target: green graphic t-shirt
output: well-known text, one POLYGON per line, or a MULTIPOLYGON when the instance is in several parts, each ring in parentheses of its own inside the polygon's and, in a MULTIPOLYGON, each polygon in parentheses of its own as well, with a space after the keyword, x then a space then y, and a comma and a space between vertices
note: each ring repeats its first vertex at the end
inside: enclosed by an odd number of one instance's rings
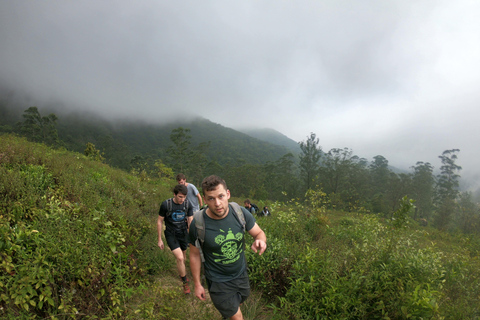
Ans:
MULTIPOLYGON (((225 282, 236 278, 244 272, 246 268, 246 261, 244 249, 244 237, 243 228, 240 222, 234 215, 234 209, 229 204, 229 213, 225 218, 218 220, 212 219, 203 211, 205 223, 205 239, 203 247, 203 252, 205 259, 205 275, 209 280, 217 282, 225 282)), ((242 208, 246 222, 245 228, 247 232, 255 225, 255 218, 246 209, 242 208)), ((194 220, 190 225, 189 242, 194 245, 197 238, 197 232, 194 220)))

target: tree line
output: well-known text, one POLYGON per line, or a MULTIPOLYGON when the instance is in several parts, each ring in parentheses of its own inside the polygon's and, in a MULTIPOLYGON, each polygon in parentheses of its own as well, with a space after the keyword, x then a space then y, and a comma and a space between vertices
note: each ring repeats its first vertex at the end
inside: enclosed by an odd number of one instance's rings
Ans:
MULTIPOLYGON (((387 159, 380 155, 374 156, 372 162, 353 154, 350 148, 333 148, 327 152, 323 151, 318 137, 313 132, 303 141, 299 142, 300 154, 287 153, 276 160, 259 164, 248 161, 248 157, 226 161, 220 164, 217 160, 207 156, 211 141, 193 144, 190 129, 179 127, 172 130, 169 137, 170 143, 160 158, 153 155, 122 155, 130 157, 129 165, 125 169, 146 179, 159 178, 173 179, 175 174, 181 172, 187 175, 187 179, 198 186, 205 175, 216 174, 225 178, 233 195, 257 200, 286 202, 295 199, 303 200, 307 190, 321 190, 328 195, 329 207, 335 210, 372 212, 390 218, 400 205, 400 200, 406 196, 415 200, 415 209, 412 214, 411 218, 423 224, 429 224, 443 230, 457 230, 467 233, 480 232, 480 213, 478 205, 473 200, 471 192, 459 192, 460 172, 462 168, 456 163, 460 149, 445 150, 439 157, 441 164, 439 174, 434 175, 434 166, 428 162, 417 162, 408 173, 396 173, 390 170, 387 159)), ((57 116, 53 114, 42 117, 36 107, 31 107, 23 112, 23 121, 18 122, 12 131, 22 135, 35 142, 42 142, 55 147, 65 147, 65 143, 59 138, 56 130, 57 116)), ((97 161, 108 161, 102 151, 96 148, 93 143, 87 142, 83 154, 97 161)))

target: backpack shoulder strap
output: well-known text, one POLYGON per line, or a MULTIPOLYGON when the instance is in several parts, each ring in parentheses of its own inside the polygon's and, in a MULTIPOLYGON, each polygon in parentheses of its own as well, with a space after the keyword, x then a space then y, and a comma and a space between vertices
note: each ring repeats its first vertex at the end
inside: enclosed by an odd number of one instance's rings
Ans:
POLYGON ((196 211, 194 214, 195 227, 197 232, 197 238, 195 242, 195 246, 199 249, 201 258, 201 261, 204 262, 204 257, 202 249, 205 237, 205 226, 204 211, 207 209, 203 209, 203 210, 196 211))
POLYGON ((205 237, 205 222, 204 218, 203 213, 205 209, 204 210, 200 210, 195 212, 194 215, 195 225, 197 232, 197 238, 201 240, 202 243, 202 245, 205 237))
POLYGON ((166 200, 167 204, 167 212, 166 217, 170 216, 172 212, 172 206, 173 206, 172 202, 172 198, 170 198, 166 200))
POLYGON ((243 228, 244 233, 245 232, 245 228, 246 222, 244 214, 240 206, 235 202, 230 202, 229 204, 231 205, 234 210, 234 215, 241 224, 243 228))

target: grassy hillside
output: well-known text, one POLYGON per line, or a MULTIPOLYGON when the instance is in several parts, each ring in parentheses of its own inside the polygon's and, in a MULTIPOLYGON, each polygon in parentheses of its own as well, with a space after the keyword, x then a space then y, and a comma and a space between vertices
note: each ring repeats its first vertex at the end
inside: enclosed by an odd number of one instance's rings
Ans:
POLYGON ((151 268, 148 254, 155 242, 152 226, 161 199, 166 198, 171 187, 171 181, 142 182, 137 178, 101 163, 90 160, 83 155, 64 151, 58 151, 8 135, 0 135, 0 252, 2 262, 0 266, 0 316, 32 318, 64 315, 108 315, 113 316, 124 313, 120 305, 149 272, 151 268))
MULTIPOLYGON (((85 318, 148 319, 214 319, 220 316, 208 303, 201 303, 192 295, 185 297, 181 292, 171 252, 158 250, 155 220, 160 202, 170 196, 173 182, 168 180, 144 180, 72 152, 54 150, 11 135, 0 135, 0 318, 45 319, 85 318)), ((330 199, 319 190, 311 190, 304 201, 293 200, 287 203, 265 203, 253 200, 260 206, 270 205, 273 216, 256 220, 267 234, 268 248, 264 255, 260 256, 247 249, 250 276, 255 295, 242 307, 247 319, 480 319, 480 239, 476 236, 453 235, 428 227, 421 227, 407 218, 412 204, 405 199, 392 220, 361 212, 346 212, 326 210, 330 199)), ((247 248, 252 238, 247 237, 247 248)))

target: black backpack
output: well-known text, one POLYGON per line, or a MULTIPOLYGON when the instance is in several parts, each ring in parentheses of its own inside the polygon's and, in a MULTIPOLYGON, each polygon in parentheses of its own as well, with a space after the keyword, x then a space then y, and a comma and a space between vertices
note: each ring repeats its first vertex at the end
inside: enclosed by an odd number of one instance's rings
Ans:
MULTIPOLYGON (((173 210, 173 198, 170 198, 166 200, 167 202, 167 213, 165 218, 171 215, 173 210)), ((186 200, 183 203, 183 210, 185 213, 186 214, 188 213, 188 209, 189 205, 188 200, 184 199, 186 200)))
POLYGON ((255 210, 256 213, 260 212, 259 211, 259 207, 255 204, 251 203, 251 205, 255 210))

